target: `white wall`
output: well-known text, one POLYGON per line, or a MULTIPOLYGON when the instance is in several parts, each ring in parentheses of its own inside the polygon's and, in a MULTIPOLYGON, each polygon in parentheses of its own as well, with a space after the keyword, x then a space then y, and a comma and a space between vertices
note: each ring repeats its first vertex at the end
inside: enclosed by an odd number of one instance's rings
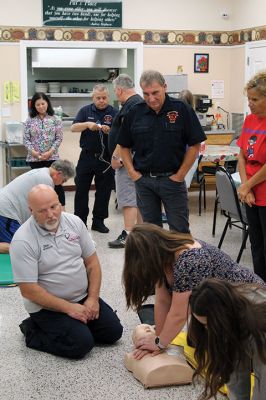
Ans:
POLYGON ((0 25, 5 26, 42 26, 42 0, 0 0, 0 25))
MULTIPOLYGON (((266 5, 266 0, 190 0, 186 2, 182 0, 123 0, 123 29, 157 29, 162 30, 166 29, 181 30, 222 30, 226 31, 234 29, 241 29, 265 25, 266 5), (225 10, 230 15, 228 20, 222 18, 221 15, 225 10)), ((42 26, 42 0, 0 0, 0 25, 5 26, 42 26)))
POLYGON ((123 27, 127 29, 158 29, 162 30, 166 29, 181 30, 231 30, 231 26, 232 22, 230 18, 226 20, 221 17, 222 11, 227 10, 231 15, 232 1, 228 0, 190 0, 188 1, 180 0, 123 0, 123 27))
POLYGON ((231 0, 232 6, 232 29, 235 30, 255 27, 264 26, 266 23, 266 0, 231 0))

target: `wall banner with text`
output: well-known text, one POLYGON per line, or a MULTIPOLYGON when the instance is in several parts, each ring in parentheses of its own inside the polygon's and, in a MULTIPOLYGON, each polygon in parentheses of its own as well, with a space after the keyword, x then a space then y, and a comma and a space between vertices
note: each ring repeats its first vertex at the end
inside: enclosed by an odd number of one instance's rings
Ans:
POLYGON ((111 28, 115 27, 120 28, 122 27, 122 0, 114 0, 110 2, 102 0, 96 2, 88 0, 43 0, 43 25, 48 26, 85 26, 91 28, 111 28))

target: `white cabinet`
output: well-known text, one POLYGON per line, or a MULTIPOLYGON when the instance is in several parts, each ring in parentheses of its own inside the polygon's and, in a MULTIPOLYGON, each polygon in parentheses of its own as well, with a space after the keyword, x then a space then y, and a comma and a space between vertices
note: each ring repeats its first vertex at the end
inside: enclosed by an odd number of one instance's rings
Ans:
POLYGON ((188 75, 186 74, 177 74, 175 75, 164 75, 165 80, 167 85, 167 92, 170 93, 178 93, 184 90, 188 89, 188 75))

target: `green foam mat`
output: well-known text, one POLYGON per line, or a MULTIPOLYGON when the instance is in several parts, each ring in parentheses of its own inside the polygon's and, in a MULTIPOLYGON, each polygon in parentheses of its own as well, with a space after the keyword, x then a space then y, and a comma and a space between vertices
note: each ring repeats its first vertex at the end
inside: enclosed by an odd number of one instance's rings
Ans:
POLYGON ((5 285, 12 284, 14 283, 12 270, 10 256, 9 254, 0 254, 0 285, 5 285))

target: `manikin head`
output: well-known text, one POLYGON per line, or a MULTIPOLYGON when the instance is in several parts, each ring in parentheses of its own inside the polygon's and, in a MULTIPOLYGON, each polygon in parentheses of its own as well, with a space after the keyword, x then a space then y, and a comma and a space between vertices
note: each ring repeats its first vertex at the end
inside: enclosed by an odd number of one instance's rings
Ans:
POLYGON ((39 226, 48 231, 52 232, 56 232, 58 228, 60 222, 61 212, 61 205, 57 195, 53 188, 47 185, 40 184, 33 187, 29 193, 28 200, 29 207, 32 214, 39 226))
POLYGON ((132 335, 132 339, 134 344, 135 345, 138 340, 144 337, 151 335, 155 335, 155 326, 154 326, 147 324, 140 324, 135 327, 135 328, 132 335))

